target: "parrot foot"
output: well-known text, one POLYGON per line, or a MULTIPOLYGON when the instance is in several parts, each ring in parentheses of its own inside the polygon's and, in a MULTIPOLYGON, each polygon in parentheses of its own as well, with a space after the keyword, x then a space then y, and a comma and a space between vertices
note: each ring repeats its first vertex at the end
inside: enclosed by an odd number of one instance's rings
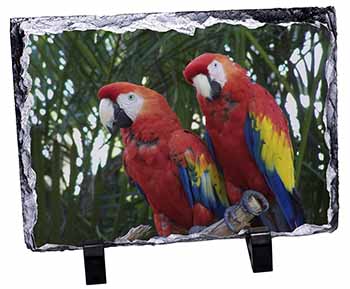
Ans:
POLYGON ((226 209, 224 215, 224 220, 226 225, 232 232, 236 233, 245 228, 249 225, 250 221, 255 217, 260 215, 266 212, 269 208, 269 203, 265 197, 260 193, 252 190, 248 190, 244 192, 239 204, 234 205, 226 209))
POLYGON ((237 215, 237 212, 240 207, 240 205, 235 205, 226 209, 224 215, 224 219, 225 223, 229 229, 233 232, 237 232, 238 231, 236 227, 235 223, 237 223, 239 219, 237 215))
POLYGON ((204 226, 200 226, 194 225, 196 226, 193 226, 189 229, 188 234, 192 234, 199 233, 208 227, 204 226))
POLYGON ((253 190, 248 190, 244 192, 240 203, 241 203, 243 207, 247 210, 247 212, 255 216, 258 216, 266 212, 269 208, 269 203, 268 201, 263 194, 253 190))

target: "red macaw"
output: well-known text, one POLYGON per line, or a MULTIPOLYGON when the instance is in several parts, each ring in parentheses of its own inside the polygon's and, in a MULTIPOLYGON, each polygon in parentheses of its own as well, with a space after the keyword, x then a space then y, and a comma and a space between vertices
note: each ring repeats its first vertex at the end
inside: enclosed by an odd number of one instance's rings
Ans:
POLYGON ((157 232, 161 236, 166 236, 172 233, 185 233, 194 226, 207 226, 218 218, 222 218, 225 210, 229 205, 229 201, 222 178, 215 165, 205 144, 194 134, 182 128, 177 116, 171 109, 163 96, 152 90, 145 87, 125 82, 107 84, 99 90, 98 95, 100 100, 99 113, 102 124, 113 134, 120 128, 124 145, 123 158, 126 172, 144 196, 153 210, 154 221, 157 232))
POLYGON ((205 116, 207 133, 206 138, 211 151, 222 170, 226 181, 230 183, 237 191, 251 189, 264 194, 270 202, 270 210, 259 219, 273 231, 291 231, 305 222, 295 189, 294 168, 294 155, 286 118, 272 96, 266 89, 250 80, 245 69, 233 62, 226 56, 220 54, 206 53, 196 58, 189 63, 183 72, 186 80, 196 88, 198 101, 202 111, 205 116))

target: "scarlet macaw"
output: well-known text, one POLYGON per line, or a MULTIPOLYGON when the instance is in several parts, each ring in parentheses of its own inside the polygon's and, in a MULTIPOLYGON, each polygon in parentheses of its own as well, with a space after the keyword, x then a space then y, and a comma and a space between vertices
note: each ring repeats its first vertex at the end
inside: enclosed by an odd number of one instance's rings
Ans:
POLYGON ((272 96, 266 89, 250 80, 245 69, 233 62, 226 56, 220 54, 206 53, 196 58, 189 63, 183 72, 186 80, 196 88, 198 101, 206 120, 207 138, 210 149, 222 169, 226 181, 231 183, 238 190, 245 190, 252 189, 265 195, 270 202, 270 210, 259 219, 273 231, 291 231, 304 223, 303 213, 296 194, 294 172, 294 155, 286 118, 272 96))
POLYGON ((127 174, 146 198, 153 211, 154 221, 159 236, 166 236, 172 233, 185 233, 193 226, 206 226, 224 215, 225 208, 229 206, 229 201, 222 178, 215 165, 205 144, 194 134, 182 128, 178 118, 171 109, 163 96, 152 90, 145 87, 125 82, 107 84, 99 90, 98 95, 100 100, 99 113, 102 124, 113 134, 121 127, 122 140, 124 144, 123 159, 127 174))

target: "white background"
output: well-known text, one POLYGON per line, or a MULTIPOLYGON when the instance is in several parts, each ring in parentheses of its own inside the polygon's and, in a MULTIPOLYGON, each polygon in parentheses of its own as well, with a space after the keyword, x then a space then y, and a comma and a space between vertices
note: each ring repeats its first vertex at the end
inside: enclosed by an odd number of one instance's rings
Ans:
POLYGON ((28 1, 6 1, 2 2, 0 22, 1 38, 0 44, 1 72, 0 137, 0 181, 0 288, 28 287, 26 288, 85 288, 82 251, 71 251, 48 253, 33 253, 25 247, 22 228, 22 219, 13 92, 11 62, 9 26, 10 17, 61 15, 81 15, 85 14, 110 15, 119 13, 203 10, 210 10, 312 6, 336 6, 338 20, 339 149, 340 183, 340 216, 339 229, 331 234, 326 233, 312 236, 295 238, 273 238, 274 268, 273 273, 252 274, 244 240, 213 241, 196 243, 188 243, 151 247, 122 247, 106 249, 107 285, 99 285, 105 288, 270 288, 349 288, 349 234, 350 210, 349 197, 350 167, 349 110, 350 104, 349 77, 350 52, 348 28, 350 24, 349 10, 345 0, 333 1, 303 1, 295 0, 289 3, 281 1, 225 1, 215 0, 187 1, 152 0, 102 1, 74 1, 70 0, 47 1, 28 1))

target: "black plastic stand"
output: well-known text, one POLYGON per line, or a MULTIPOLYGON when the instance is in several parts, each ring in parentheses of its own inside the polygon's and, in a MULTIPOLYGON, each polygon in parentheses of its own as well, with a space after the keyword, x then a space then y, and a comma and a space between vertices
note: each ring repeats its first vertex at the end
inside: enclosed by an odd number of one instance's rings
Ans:
POLYGON ((83 245, 84 261, 85 269, 86 283, 87 285, 104 284, 106 283, 105 256, 104 258, 104 243, 99 243, 87 242, 83 245))
POLYGON ((254 228, 249 228, 246 237, 246 241, 250 258, 252 269, 254 273, 263 272, 268 272, 273 270, 272 253, 272 241, 271 234, 270 230, 266 227, 256 227, 254 228))

